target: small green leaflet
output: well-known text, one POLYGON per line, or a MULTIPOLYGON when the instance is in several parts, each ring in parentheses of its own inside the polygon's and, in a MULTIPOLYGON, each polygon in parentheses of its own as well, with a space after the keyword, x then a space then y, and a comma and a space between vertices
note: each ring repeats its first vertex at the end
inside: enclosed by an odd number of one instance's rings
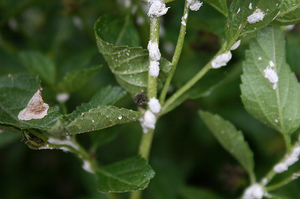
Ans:
POLYGON ((23 74, 12 75, 1 77, 0 80, 0 124, 10 125, 17 127, 21 129, 34 128, 42 130, 46 130, 50 129, 61 116, 56 110, 57 109, 53 107, 48 110, 48 115, 41 119, 33 119, 29 121, 23 121, 18 119, 18 115, 20 111, 27 107, 28 103, 33 96, 41 86, 37 75, 33 75, 25 73, 23 74))
POLYGON ((243 64, 243 71, 241 88, 242 94, 241 98, 247 111, 254 117, 283 134, 291 134, 300 126, 300 87, 295 75, 291 71, 285 59, 285 46, 284 33, 278 28, 269 27, 262 30, 257 33, 257 38, 250 42, 250 50, 246 50, 246 60, 243 64), (278 78, 277 88, 273 90, 273 85, 265 76, 265 71, 267 67, 274 64, 273 70, 277 72, 278 78))
POLYGON ((98 190, 101 192, 108 193, 112 192, 119 193, 141 190, 145 189, 148 185, 150 181, 154 176, 155 174, 151 167, 146 160, 139 156, 131 158, 103 167, 96 171, 96 174, 98 178, 98 190))
MULTIPOLYGON (((148 68, 149 66, 148 51, 139 47, 129 47, 126 45, 133 46, 139 46, 139 37, 129 16, 123 18, 110 15, 104 15, 98 19, 94 26, 97 43, 100 52, 104 57, 115 76, 119 84, 126 90, 131 93, 140 93, 147 90, 148 78, 148 68)), ((157 82, 161 85, 163 81, 166 77, 170 69, 170 62, 164 59, 161 59, 160 68, 160 74, 157 82)))
POLYGON ((231 3, 228 18, 228 22, 226 26, 226 35, 227 41, 228 47, 227 45, 228 51, 235 42, 243 37, 247 34, 251 33, 266 26, 274 20, 279 13, 280 0, 235 0, 231 3), (263 19, 255 23, 250 23, 247 21, 248 17, 254 13, 256 9, 260 9, 264 15, 263 19))
POLYGON ((23 51, 18 54, 21 64, 22 64, 31 72, 40 76, 41 79, 50 85, 54 85, 54 84, 56 80, 56 67, 52 60, 51 60, 46 56, 36 51, 23 51))
POLYGON ((288 25, 295 24, 300 22, 300 0, 282 0, 282 2, 280 6, 280 13, 278 17, 276 19, 274 23, 274 24, 279 25, 288 25))
POLYGON ((204 122, 219 142, 237 161, 241 164, 248 173, 251 179, 254 180, 254 165, 253 154, 247 143, 244 139, 242 132, 237 130, 234 125, 217 115, 214 115, 208 112, 200 111, 199 113, 204 122))
POLYGON ((225 16, 227 17, 228 15, 227 1, 225 0, 202 0, 205 2, 211 5, 212 6, 221 13, 225 16))

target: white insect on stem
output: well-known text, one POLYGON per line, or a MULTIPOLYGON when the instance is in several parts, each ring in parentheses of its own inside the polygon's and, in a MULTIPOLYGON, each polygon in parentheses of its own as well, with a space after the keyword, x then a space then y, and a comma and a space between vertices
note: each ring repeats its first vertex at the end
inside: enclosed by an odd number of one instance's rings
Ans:
POLYGON ((258 7, 251 15, 247 17, 247 21, 251 24, 256 23, 263 20, 265 15, 264 12, 262 12, 258 7))
POLYGON ((240 46, 241 40, 239 40, 234 44, 233 45, 230 50, 235 50, 240 46))
POLYGON ((249 9, 252 10, 252 3, 249 4, 249 9))
POLYGON ((160 0, 148 0, 148 2, 150 5, 149 11, 148 12, 148 16, 151 17, 159 17, 166 14, 169 8, 170 7, 166 7, 165 3, 164 3, 160 0))
POLYGON ((204 3, 197 0, 188 0, 187 5, 190 9, 190 10, 194 11, 198 11, 203 4, 204 3))
POLYGON ((286 155, 286 156, 283 161, 275 165, 273 169, 276 173, 281 173, 289 169, 288 168, 288 167, 294 164, 299 160, 300 150, 300 146, 295 146, 297 147, 294 147, 291 153, 286 155))
POLYGON ((48 113, 47 112, 49 108, 49 105, 43 102, 42 95, 41 93, 42 89, 41 87, 40 89, 38 89, 29 102, 26 108, 19 112, 18 117, 19 120, 30 121, 28 120, 35 119, 41 119, 45 117, 48 113))
POLYGON ((277 87, 277 84, 279 80, 277 73, 276 74, 275 70, 272 69, 271 66, 268 66, 264 71, 264 76, 272 85, 273 83, 273 89, 274 91, 277 87))
POLYGON ((256 184, 251 185, 251 186, 246 189, 243 195, 243 199, 259 199, 263 198, 264 194, 264 191, 263 186, 260 185, 256 183, 256 184))
POLYGON ((159 113, 161 108, 161 106, 158 99, 157 99, 153 97, 153 98, 150 99, 148 103, 149 109, 154 113, 159 113))
POLYGON ((187 12, 182 18, 181 23, 182 25, 186 26, 186 20, 188 16, 187 12))
POLYGON ((91 166, 90 162, 86 160, 84 160, 83 163, 82 168, 89 173, 95 174, 93 173, 95 173, 91 166))
POLYGON ((156 61, 160 60, 161 56, 161 54, 159 50, 158 44, 157 42, 153 42, 150 40, 147 47, 149 52, 149 55, 152 60, 156 60, 156 61))
POLYGON ((229 51, 227 52, 217 56, 212 62, 212 66, 211 67, 215 69, 227 65, 227 63, 231 60, 232 56, 231 52, 229 51))
POLYGON ((159 66, 159 62, 157 61, 150 61, 149 72, 150 75, 154 77, 158 77, 160 69, 159 66))
POLYGON ((149 133, 147 132, 151 129, 154 129, 155 127, 156 120, 156 116, 149 110, 148 110, 143 114, 145 115, 141 118, 139 120, 143 129, 144 134, 145 133, 149 133))

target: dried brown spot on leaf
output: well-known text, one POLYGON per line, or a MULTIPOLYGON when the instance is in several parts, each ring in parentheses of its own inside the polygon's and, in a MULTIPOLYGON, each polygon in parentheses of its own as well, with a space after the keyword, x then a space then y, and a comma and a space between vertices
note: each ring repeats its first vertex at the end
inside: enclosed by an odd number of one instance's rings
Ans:
POLYGON ((20 112, 18 115, 18 119, 21 120, 28 121, 32 119, 40 119, 44 118, 47 114, 48 108, 49 110, 49 105, 45 103, 44 102, 42 98, 42 93, 41 95, 42 88, 41 88, 37 90, 37 91, 33 96, 29 102, 26 108, 21 111, 20 112))

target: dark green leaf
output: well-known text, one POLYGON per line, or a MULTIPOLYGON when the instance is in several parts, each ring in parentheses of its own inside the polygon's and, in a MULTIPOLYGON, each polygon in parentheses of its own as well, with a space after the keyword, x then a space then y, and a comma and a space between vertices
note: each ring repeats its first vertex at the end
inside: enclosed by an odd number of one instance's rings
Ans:
POLYGON ((33 119, 29 121, 23 121, 18 119, 18 115, 20 111, 27 107, 28 103, 33 96, 41 86, 37 75, 23 74, 19 74, 17 75, 13 75, 5 76, 0 78, 0 124, 11 125, 22 129, 27 128, 34 128, 42 130, 48 130, 60 117, 55 108, 50 108, 48 111, 48 115, 41 119, 33 119))
POLYGON ((208 190, 199 188, 189 187, 185 187, 179 191, 183 199, 221 199, 222 197, 208 190))
POLYGON ((250 46, 250 50, 246 51, 246 60, 243 64, 244 73, 242 76, 242 83, 241 87, 242 95, 242 100, 247 111, 253 116, 265 124, 270 126, 279 132, 286 134, 291 134, 299 127, 300 121, 300 86, 295 76, 291 71, 285 59, 285 46, 284 33, 277 28, 266 28, 263 30, 259 31, 256 39, 251 41, 250 46), (264 71, 270 64, 270 60, 276 65, 272 68, 276 71, 279 80, 277 84, 277 88, 273 90, 273 85, 264 76, 264 71))
POLYGON ((102 67, 103 66, 96 66, 98 67, 94 67, 83 69, 77 70, 66 74, 61 82, 58 83, 57 88, 58 92, 72 93, 80 88, 98 72, 99 72, 102 67))
POLYGON ((267 0, 269 1, 263 0, 234 0, 231 4, 228 18, 228 22, 226 28, 226 36, 228 44, 228 50, 235 42, 243 37, 247 34, 251 33, 266 26, 274 20, 277 14, 279 14, 279 10, 280 0, 267 0), (262 20, 252 24, 247 21, 248 16, 252 15, 256 9, 260 9, 265 15, 262 20))
POLYGON ((145 189, 148 185, 150 181, 154 176, 155 174, 151 167, 146 160, 138 156, 121 161, 101 168, 97 171, 98 183, 98 191, 106 193, 115 192, 119 193, 133 191, 141 190, 145 189))
MULTIPOLYGON (((106 15, 99 18, 94 27, 98 46, 100 52, 104 57, 120 85, 130 93, 140 93, 147 90, 148 74, 149 61, 148 56, 148 51, 139 47, 129 47, 124 45, 135 46, 139 45, 137 33, 130 18, 129 17, 123 18, 110 15, 106 15)), ((166 77, 170 69, 170 62, 162 58, 160 65, 161 71, 158 80, 161 86, 162 82, 166 77)))
POLYGON ((221 13, 225 16, 227 17, 228 15, 227 1, 225 0, 202 0, 207 3, 208 3, 221 13))
POLYGON ((111 105, 115 104, 115 103, 126 95, 126 91, 125 91, 121 88, 117 86, 111 87, 113 86, 108 86, 104 88, 103 88, 94 95, 89 103, 93 104, 96 107, 100 105, 111 105))
POLYGON ((300 22, 300 1, 298 0, 282 0, 282 2, 280 6, 280 13, 276 19, 274 23, 280 25, 288 25, 295 24, 300 22))
POLYGON ((56 80, 56 67, 52 60, 51 60, 46 56, 40 53, 41 52, 31 51, 25 51, 18 54, 20 61, 29 71, 35 74, 39 75, 40 78, 47 83, 53 86, 56 80))
POLYGON ((242 132, 237 130, 234 125, 217 115, 214 115, 208 112, 200 111, 199 113, 204 122, 217 139, 222 146, 241 164, 248 173, 253 180, 254 178, 254 165, 253 154, 247 143, 244 139, 242 132))
MULTIPOLYGON (((21 134, 12 133, 8 132, 3 132, 1 133, 0 134, 0 148, 2 148, 10 144, 11 143, 15 142, 17 140, 21 140, 22 137, 21 134)), ((0 127, 1 128, 1 125, 0 127)), ((0 130, 1 132, 1 129, 0 130)))
POLYGON ((118 124, 122 124, 131 122, 135 121, 141 117, 141 113, 127 109, 122 108, 120 109, 114 106, 101 106, 94 108, 89 107, 89 104, 86 104, 86 106, 79 107, 78 109, 71 114, 66 116, 66 121, 58 122, 55 127, 51 129, 51 133, 55 134, 64 135, 76 134, 88 132, 102 129, 110 127, 118 124))

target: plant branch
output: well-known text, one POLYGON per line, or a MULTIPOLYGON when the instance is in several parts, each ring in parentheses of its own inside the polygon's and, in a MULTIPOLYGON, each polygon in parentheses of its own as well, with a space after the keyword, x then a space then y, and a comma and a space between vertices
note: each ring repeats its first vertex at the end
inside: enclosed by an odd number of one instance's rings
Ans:
POLYGON ((175 71, 181 54, 185 38, 186 30, 186 26, 189 12, 189 8, 187 5, 187 0, 185 2, 185 4, 184 11, 182 19, 180 31, 177 42, 174 54, 172 59, 171 68, 169 75, 166 81, 160 96, 160 104, 164 104, 167 93, 169 87, 175 71))

